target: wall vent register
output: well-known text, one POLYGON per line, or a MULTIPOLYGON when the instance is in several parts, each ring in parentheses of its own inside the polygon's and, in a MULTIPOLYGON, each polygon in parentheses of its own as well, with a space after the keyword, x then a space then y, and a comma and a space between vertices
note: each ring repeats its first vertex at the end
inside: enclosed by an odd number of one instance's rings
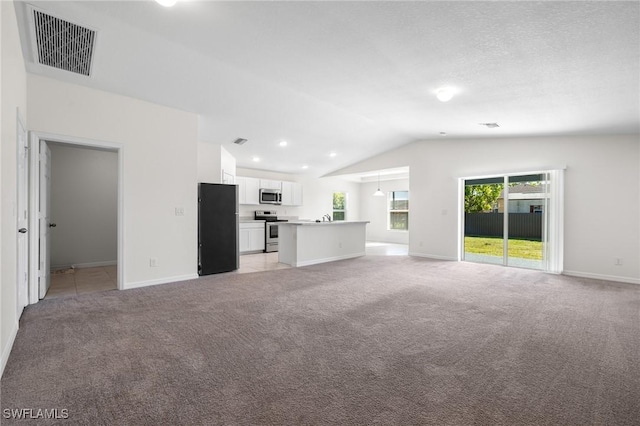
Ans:
POLYGON ((45 13, 35 9, 31 9, 35 43, 34 50, 37 63, 90 77, 96 37, 96 31, 45 13))

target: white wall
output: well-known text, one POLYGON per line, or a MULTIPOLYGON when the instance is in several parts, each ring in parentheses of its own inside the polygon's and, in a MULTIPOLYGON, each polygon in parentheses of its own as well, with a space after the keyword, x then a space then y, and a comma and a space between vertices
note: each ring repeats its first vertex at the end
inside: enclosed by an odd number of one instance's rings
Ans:
POLYGON ((118 157, 116 152, 85 148, 69 145, 50 144, 52 157, 51 182, 51 221, 58 225, 51 229, 51 262, 52 268, 75 265, 80 267, 115 264, 117 260, 117 207, 118 157))
POLYGON ((228 152, 225 148, 221 146, 220 149, 220 157, 221 173, 224 173, 224 175, 232 175, 234 179, 233 181, 235 182, 236 170, 236 161, 235 157, 228 152))
POLYGON ((410 165, 410 252, 414 254, 456 260, 458 248, 458 207, 457 183, 459 177, 566 167, 565 182, 565 214, 564 273, 640 283, 640 136, 634 135, 511 138, 472 140, 438 140, 413 143, 344 169, 335 174, 350 173, 410 165), (614 266, 614 257, 624 258, 624 265, 614 266))
POLYGON ((319 178, 307 176, 301 176, 299 182, 303 185, 304 195, 303 193, 304 204, 299 210, 299 217, 302 219, 321 219, 324 214, 329 214, 333 216, 333 192, 345 192, 347 195, 347 220, 361 220, 361 212, 359 203, 360 193, 360 183, 350 181, 335 177, 323 177, 319 178))
POLYGON ((222 173, 229 174, 235 177, 236 171, 236 160, 225 148, 219 145, 208 143, 198 142, 198 182, 213 183, 222 183, 222 173))
POLYGON ((29 126, 31 130, 121 144, 123 161, 124 239, 124 283, 125 288, 196 277, 197 272, 197 191, 198 172, 197 153, 197 115, 126 97, 29 74, 28 79, 29 126), (150 257, 157 258, 158 267, 150 267, 150 257), (176 207, 184 209, 184 216, 175 216, 176 207))
POLYGON ((8 357, 18 327, 17 318, 17 299, 16 284, 17 262, 17 240, 16 191, 17 179, 16 161, 17 157, 16 148, 16 114, 19 109, 24 125, 27 126, 27 92, 26 73, 19 38, 14 3, 3 0, 0 4, 0 133, 1 140, 0 147, 0 238, 0 375, 1 375, 8 357))
MULTIPOLYGON (((409 231, 393 230, 388 230, 388 198, 375 196, 371 195, 378 189, 378 181, 374 182, 366 182, 360 184, 360 220, 371 221, 367 226, 367 240, 372 241, 405 244, 409 244, 409 233, 412 228, 411 221, 409 224, 409 231)), ((392 191, 409 191, 409 179, 396 179, 394 180, 384 180, 380 181, 380 189, 386 194, 392 191)), ((411 193, 409 196, 409 210, 411 211, 412 204, 411 193)))
POLYGON ((211 143, 198 142, 197 146, 198 182, 211 183, 221 183, 221 156, 220 145, 210 144, 211 143))

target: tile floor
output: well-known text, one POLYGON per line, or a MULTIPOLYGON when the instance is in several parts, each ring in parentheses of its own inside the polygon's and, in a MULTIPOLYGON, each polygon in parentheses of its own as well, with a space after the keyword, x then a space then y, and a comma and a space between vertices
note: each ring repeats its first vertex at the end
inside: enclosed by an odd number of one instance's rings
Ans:
POLYGON ((285 269, 291 268, 290 266, 278 262, 278 252, 273 252, 269 253, 265 253, 249 254, 240 256, 240 268, 235 272, 240 273, 248 273, 272 270, 285 269))
MULTIPOLYGON (((51 285, 45 299, 49 299, 117 289, 117 266, 113 266, 77 269, 71 274, 51 273, 51 285)), ((273 270, 286 269, 291 267, 278 262, 278 252, 240 255, 240 267, 235 273, 248 273, 273 270)), ((408 245, 374 242, 366 242, 366 255, 385 255, 389 256, 400 255, 408 255, 408 245)))
POLYGON ((399 244, 379 242, 366 242, 365 250, 367 255, 376 255, 399 256, 408 256, 408 245, 404 244, 399 244))
POLYGON ((58 273, 52 272, 50 288, 45 297, 45 299, 78 295, 117 289, 117 266, 112 266, 74 269, 74 273, 58 273))

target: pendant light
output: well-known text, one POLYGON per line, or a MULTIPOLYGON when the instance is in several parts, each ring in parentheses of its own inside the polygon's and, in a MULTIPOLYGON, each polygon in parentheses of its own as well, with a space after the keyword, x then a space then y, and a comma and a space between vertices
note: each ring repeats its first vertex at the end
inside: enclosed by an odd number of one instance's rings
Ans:
POLYGON ((374 192, 373 196, 382 196, 386 195, 380 190, 380 175, 378 172, 378 187, 377 191, 374 192))

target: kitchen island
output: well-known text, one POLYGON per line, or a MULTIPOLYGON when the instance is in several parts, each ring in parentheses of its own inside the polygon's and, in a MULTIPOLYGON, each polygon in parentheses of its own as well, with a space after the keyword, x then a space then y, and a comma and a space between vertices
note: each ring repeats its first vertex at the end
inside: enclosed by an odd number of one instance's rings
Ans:
POLYGON ((369 221, 333 221, 329 222, 295 221, 278 223, 279 253, 279 262, 295 267, 303 266, 351 258, 365 256, 366 225, 369 221))

